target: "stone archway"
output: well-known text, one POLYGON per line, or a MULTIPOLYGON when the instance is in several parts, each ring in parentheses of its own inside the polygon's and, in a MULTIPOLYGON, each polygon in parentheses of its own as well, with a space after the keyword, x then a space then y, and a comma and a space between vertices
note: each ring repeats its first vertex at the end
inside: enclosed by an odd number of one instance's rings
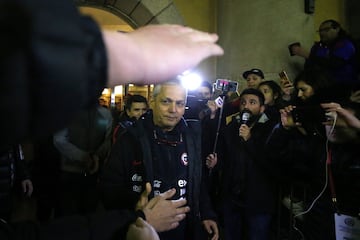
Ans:
POLYGON ((184 23, 183 17, 180 14, 173 2, 169 0, 74 0, 77 6, 82 6, 98 8, 109 12, 121 18, 134 28, 137 28, 144 25, 151 24, 165 23, 172 24, 179 24, 183 25, 184 23))

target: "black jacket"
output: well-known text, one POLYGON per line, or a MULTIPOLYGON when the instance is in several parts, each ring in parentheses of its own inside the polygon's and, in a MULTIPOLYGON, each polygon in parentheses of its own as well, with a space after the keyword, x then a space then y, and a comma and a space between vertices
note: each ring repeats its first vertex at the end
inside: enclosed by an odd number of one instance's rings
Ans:
POLYGON ((239 135, 239 130, 240 124, 234 119, 223 131, 220 137, 220 141, 218 151, 218 159, 222 173, 221 195, 223 199, 224 203, 230 201, 243 208, 250 213, 273 213, 275 208, 275 184, 267 173, 266 156, 264 151, 266 139, 270 133, 274 123, 267 119, 266 115, 262 115, 261 120, 257 121, 251 129, 251 136, 249 140, 245 141, 239 135))
POLYGON ((79 109, 95 104, 103 89, 107 78, 107 63, 105 49, 101 33, 95 22, 89 18, 81 17, 73 2, 68 0, 60 1, 34 0, 2 0, 0 4, 0 27, 1 31, 0 44, 0 112, 6 115, 0 119, 0 131, 2 136, 0 143, 18 143, 25 139, 45 136, 64 126, 79 109))
MULTIPOLYGON (((153 179, 151 144, 148 136, 148 132, 149 121, 152 126, 152 114, 148 113, 134 125, 129 127, 116 142, 111 152, 108 164, 104 167, 104 171, 101 178, 101 182, 104 192, 104 199, 105 207, 110 208, 121 208, 134 209, 141 193, 144 189, 146 182, 153 183, 153 179), (141 189, 133 190, 141 185, 141 189), (134 180, 134 175, 139 178, 134 180)), ((179 124, 184 125, 183 132, 187 148, 189 168, 187 187, 187 200, 192 212, 187 216, 188 226, 199 226, 200 220, 211 219, 215 220, 216 216, 212 209, 208 194, 202 176, 202 169, 200 144, 201 138, 201 128, 198 122, 186 123, 183 119, 179 124)), ((150 197, 154 197, 152 192, 150 197)))

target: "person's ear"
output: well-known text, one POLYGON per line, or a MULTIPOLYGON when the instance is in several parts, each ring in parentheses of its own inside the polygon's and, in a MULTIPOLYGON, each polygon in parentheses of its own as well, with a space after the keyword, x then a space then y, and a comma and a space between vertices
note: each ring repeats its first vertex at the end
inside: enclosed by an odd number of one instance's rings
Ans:
POLYGON ((262 105, 260 108, 260 113, 263 113, 265 110, 265 105, 262 105))

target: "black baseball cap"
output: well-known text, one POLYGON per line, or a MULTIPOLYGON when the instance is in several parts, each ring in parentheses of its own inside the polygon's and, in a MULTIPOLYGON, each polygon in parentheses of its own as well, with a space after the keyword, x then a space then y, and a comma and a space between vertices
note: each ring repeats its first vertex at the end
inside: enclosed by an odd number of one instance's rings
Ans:
POLYGON ((264 78, 264 76, 263 72, 259 69, 254 68, 250 70, 244 72, 242 76, 243 76, 244 80, 245 79, 247 78, 249 74, 254 74, 260 76, 262 78, 264 78))

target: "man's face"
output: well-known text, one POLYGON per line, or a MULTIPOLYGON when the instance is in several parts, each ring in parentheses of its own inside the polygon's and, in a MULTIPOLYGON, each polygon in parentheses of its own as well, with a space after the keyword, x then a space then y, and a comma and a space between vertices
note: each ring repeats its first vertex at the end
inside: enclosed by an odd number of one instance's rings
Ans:
POLYGON ((240 100, 240 112, 241 112, 245 109, 247 109, 251 111, 252 115, 256 116, 257 115, 262 114, 265 108, 262 104, 261 106, 258 96, 251 94, 246 94, 242 96, 240 100))
POLYGON ((185 110, 186 100, 186 90, 182 86, 178 85, 168 85, 164 84, 166 85, 162 85, 160 92, 153 101, 153 119, 154 123, 165 131, 171 131, 179 122, 184 114, 185 110))
POLYGON ((340 29, 338 28, 334 28, 332 27, 330 21, 329 23, 325 23, 321 24, 318 31, 320 36, 321 41, 325 43, 327 43, 331 42, 338 37, 338 34, 340 29))
POLYGON ((197 90, 197 94, 199 98, 209 100, 211 99, 211 93, 209 88, 208 87, 200 86, 197 90))
POLYGON ((131 108, 126 110, 127 115, 131 118, 136 118, 137 120, 147 111, 147 107, 146 103, 142 102, 134 102, 131 104, 131 108))
POLYGON ((254 89, 258 88, 259 84, 261 83, 262 79, 261 77, 255 74, 249 74, 246 79, 247 80, 247 84, 248 88, 256 88, 254 89))

